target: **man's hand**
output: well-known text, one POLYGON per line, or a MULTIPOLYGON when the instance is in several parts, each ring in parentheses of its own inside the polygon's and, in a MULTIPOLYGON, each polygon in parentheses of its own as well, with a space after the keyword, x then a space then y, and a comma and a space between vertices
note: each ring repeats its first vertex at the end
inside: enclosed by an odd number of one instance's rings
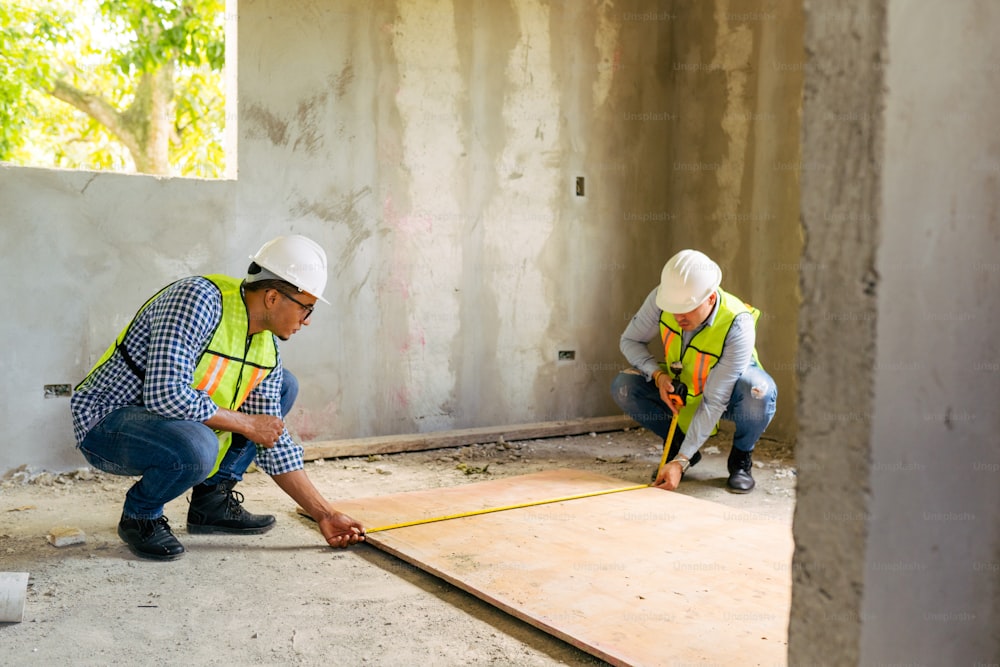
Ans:
POLYGON ((678 409, 671 397, 674 390, 673 385, 668 374, 662 371, 657 371, 654 375, 653 380, 659 392, 662 401, 670 408, 674 415, 678 415, 678 409))
POLYGON ((318 518, 318 524, 321 531, 328 544, 332 547, 344 548, 365 539, 363 526, 348 515, 338 512, 318 518))
POLYGON ((282 419, 271 415, 261 414, 245 414, 247 425, 239 432, 249 440, 262 446, 268 448, 274 447, 277 443, 285 428, 282 419))
POLYGON ((660 470, 653 485, 655 488, 659 488, 670 491, 677 489, 681 480, 682 474, 682 468, 681 463, 675 460, 664 465, 660 470))
POLYGON ((304 509, 307 515, 316 521, 326 542, 332 547, 345 547, 364 540, 364 528, 360 523, 333 508, 323 497, 312 483, 304 469, 272 476, 278 486, 283 490, 304 509))
POLYGON ((267 448, 274 447, 284 430, 283 419, 274 416, 263 414, 248 414, 219 407, 215 415, 203 423, 215 430, 241 434, 252 442, 267 448))

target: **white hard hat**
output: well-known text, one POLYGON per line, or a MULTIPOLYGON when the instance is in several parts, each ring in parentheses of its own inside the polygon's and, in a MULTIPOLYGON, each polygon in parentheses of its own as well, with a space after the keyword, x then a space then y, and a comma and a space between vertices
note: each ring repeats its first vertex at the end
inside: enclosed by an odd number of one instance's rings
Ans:
POLYGON ((679 252, 668 260, 662 271, 661 280, 656 297, 656 304, 663 311, 674 314, 688 313, 702 304, 717 290, 721 283, 721 268, 703 252, 688 249, 679 252))
POLYGON ((250 259, 263 268, 290 283, 300 290, 308 293, 325 303, 330 303, 322 296, 327 280, 327 260, 325 252, 317 243, 306 237, 299 235, 278 236, 263 245, 250 259))

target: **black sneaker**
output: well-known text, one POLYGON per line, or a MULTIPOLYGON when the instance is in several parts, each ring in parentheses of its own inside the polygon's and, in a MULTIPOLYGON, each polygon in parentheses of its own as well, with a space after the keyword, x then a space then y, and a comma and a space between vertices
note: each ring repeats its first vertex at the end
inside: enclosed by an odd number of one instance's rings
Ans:
POLYGON ((744 452, 733 447, 730 452, 727 463, 727 467, 730 474, 726 484, 733 493, 749 493, 756 485, 751 473, 752 467, 752 452, 744 452))
POLYGON ((221 533, 251 535, 265 533, 275 525, 275 517, 271 515, 258 515, 248 512, 241 507, 244 495, 232 489, 237 482, 230 480, 211 486, 200 484, 193 488, 187 519, 187 529, 189 533, 221 533))
POLYGON ((138 519, 125 517, 123 513, 117 531, 119 536, 136 556, 143 558, 158 560, 173 560, 182 556, 185 550, 183 546, 175 537, 170 530, 167 518, 163 516, 156 519, 138 519))

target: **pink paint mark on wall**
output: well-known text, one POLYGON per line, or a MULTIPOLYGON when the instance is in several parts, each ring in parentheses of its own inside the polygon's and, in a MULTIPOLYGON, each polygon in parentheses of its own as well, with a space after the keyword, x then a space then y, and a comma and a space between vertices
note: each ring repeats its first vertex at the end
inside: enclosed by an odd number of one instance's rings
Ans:
POLYGON ((392 248, 387 273, 381 281, 384 290, 400 294, 405 299, 411 298, 411 284, 410 275, 415 259, 420 257, 420 249, 409 242, 409 238, 418 235, 430 234, 433 228, 433 218, 429 215, 403 215, 396 207, 391 195, 387 195, 384 200, 382 217, 384 225, 390 228, 393 232, 389 239, 392 248))
POLYGON ((398 165, 402 160, 403 153, 402 148, 397 142, 384 139, 380 139, 377 146, 377 150, 378 162, 380 166, 385 166, 398 165))
POLYGON ((433 217, 428 214, 415 214, 401 217, 398 222, 398 230, 412 234, 418 234, 422 233, 429 234, 433 231, 433 217))
POLYGON ((404 387, 397 387, 394 391, 393 395, 394 403, 401 408, 407 408, 409 405, 409 391, 404 387))
POLYGON ((320 410, 310 410, 299 408, 293 409, 285 419, 288 430, 296 435, 299 442, 307 442, 315 440, 322 434, 334 432, 338 417, 337 402, 330 402, 320 410))
POLYGON ((396 230, 413 234, 420 233, 431 233, 433 230, 433 216, 425 213, 411 214, 401 214, 396 208, 392 199, 391 195, 387 195, 383 204, 383 222, 396 230))
POLYGON ((426 340, 422 326, 415 331, 409 331, 407 336, 400 347, 400 352, 405 353, 416 347, 422 349, 426 348, 426 340))
MULTIPOLYGON (((392 273, 383 281, 384 289, 387 291, 398 293, 404 300, 408 300, 411 296, 408 279, 404 276, 397 273, 397 269, 391 268, 392 273)), ((397 265, 393 263, 394 267, 397 265)))
POLYGON ((391 195, 387 195, 383 203, 383 210, 382 217, 384 223, 394 228, 398 223, 399 214, 397 212, 391 195))

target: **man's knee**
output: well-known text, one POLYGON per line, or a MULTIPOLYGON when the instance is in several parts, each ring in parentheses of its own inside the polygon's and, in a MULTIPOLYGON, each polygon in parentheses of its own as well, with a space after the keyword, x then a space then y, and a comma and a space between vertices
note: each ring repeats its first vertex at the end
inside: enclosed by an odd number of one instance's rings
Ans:
POLYGON ((762 402, 765 410, 773 414, 777 396, 777 386, 771 376, 762 369, 755 367, 755 372, 751 377, 749 391, 751 399, 762 402))
POLYGON ((628 369, 617 374, 611 384, 611 394, 616 403, 623 408, 630 403, 634 390, 638 383, 645 381, 644 375, 633 369, 628 369))
POLYGON ((751 366, 739 379, 734 389, 731 418, 735 422, 747 421, 756 422, 764 421, 769 422, 773 416, 776 408, 777 387, 770 375, 758 366, 751 366))
POLYGON ((203 424, 191 422, 182 422, 176 424, 173 429, 175 438, 174 447, 176 454, 174 468, 193 484, 198 483, 208 477, 214 467, 218 457, 220 442, 214 431, 203 424))

